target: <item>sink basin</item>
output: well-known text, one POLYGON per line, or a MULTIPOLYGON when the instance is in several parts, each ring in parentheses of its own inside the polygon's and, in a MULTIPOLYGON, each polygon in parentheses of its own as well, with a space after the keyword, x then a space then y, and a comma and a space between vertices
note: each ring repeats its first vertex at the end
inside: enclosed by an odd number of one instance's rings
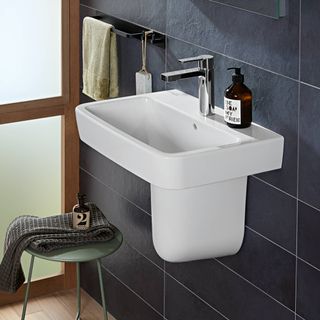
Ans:
POLYGON ((160 187, 177 189, 192 187, 280 168, 282 160, 283 138, 278 134, 254 124, 250 128, 239 130, 233 130, 224 123, 223 116, 223 110, 216 108, 216 115, 210 118, 203 118, 198 111, 198 99, 177 90, 162 92, 84 104, 78 106, 76 112, 80 138, 99 152, 125 168, 149 182, 160 187))
POLYGON ((102 108, 100 104, 90 105, 84 108, 93 115, 101 120, 126 134, 126 138, 131 137, 136 139, 138 144, 142 147, 146 145, 150 147, 149 151, 161 154, 157 151, 163 152, 162 157, 165 153, 174 154, 190 151, 200 150, 212 148, 217 148, 221 146, 239 142, 239 139, 230 133, 225 133, 221 128, 211 127, 201 121, 197 122, 188 116, 188 114, 181 112, 160 100, 154 99, 157 97, 141 97, 137 96, 129 99, 125 98, 120 100, 108 102, 108 105, 102 108))
POLYGON ((229 128, 224 122, 222 109, 216 108, 216 114, 207 118, 199 115, 199 100, 178 90, 172 90, 148 94, 83 104, 77 107, 76 114, 78 127, 81 140, 102 154, 151 184, 151 193, 153 240, 157 251, 165 260, 173 262, 208 258, 233 254, 239 250, 243 241, 247 176, 258 173, 281 168, 284 142, 283 137, 254 123, 250 128, 236 130, 229 128), (196 241, 190 239, 196 230, 201 230, 201 234, 196 241))

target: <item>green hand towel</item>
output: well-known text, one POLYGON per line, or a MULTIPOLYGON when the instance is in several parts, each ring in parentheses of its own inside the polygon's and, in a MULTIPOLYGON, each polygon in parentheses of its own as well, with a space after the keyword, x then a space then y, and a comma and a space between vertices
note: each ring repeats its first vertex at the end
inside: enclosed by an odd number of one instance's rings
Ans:
POLYGON ((102 21, 89 17, 85 17, 83 21, 83 93, 95 100, 102 100, 119 96, 118 77, 118 67, 117 48, 116 35, 111 31, 113 26, 102 21))

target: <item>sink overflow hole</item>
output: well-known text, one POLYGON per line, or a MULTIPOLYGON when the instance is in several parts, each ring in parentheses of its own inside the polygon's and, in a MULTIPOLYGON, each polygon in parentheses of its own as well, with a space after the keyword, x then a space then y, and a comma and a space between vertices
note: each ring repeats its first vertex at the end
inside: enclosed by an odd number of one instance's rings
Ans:
POLYGON ((196 131, 198 129, 197 125, 194 123, 193 122, 193 127, 196 131))

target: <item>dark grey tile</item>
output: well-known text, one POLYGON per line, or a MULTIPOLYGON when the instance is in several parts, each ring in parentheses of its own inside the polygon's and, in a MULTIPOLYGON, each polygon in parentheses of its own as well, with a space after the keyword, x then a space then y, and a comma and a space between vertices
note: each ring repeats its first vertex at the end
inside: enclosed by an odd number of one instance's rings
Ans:
POLYGON ((150 213, 151 212, 150 191, 150 185, 146 182, 102 155, 84 143, 81 143, 80 160, 80 164, 81 168, 87 171, 92 175, 96 177, 105 184, 144 210, 150 213))
POLYGON ((119 69, 119 86, 120 96, 128 96, 136 94, 135 79, 135 73, 139 70, 141 62, 140 56, 141 48, 141 44, 139 47, 139 42, 135 39, 131 39, 120 37, 118 37, 118 57, 119 61, 118 65, 119 69), (129 57, 128 55, 129 51, 130 53, 129 57))
POLYGON ((305 202, 310 204, 320 209, 320 185, 319 181, 320 171, 319 161, 320 155, 320 127, 317 120, 320 118, 320 110, 319 106, 320 94, 320 90, 305 85, 301 85, 301 98, 300 121, 300 138, 299 159, 300 163, 299 168, 299 198, 305 202))
POLYGON ((168 0, 167 19, 167 34, 173 37, 187 41, 207 48, 215 52, 223 54, 294 78, 298 78, 299 29, 299 0, 294 0, 290 2, 289 11, 287 16, 278 20, 254 14, 205 0, 168 0))
MULTIPOLYGON (((260 174, 260 178, 295 196, 297 187, 297 138, 298 116, 298 83, 292 80, 283 77, 246 64, 241 64, 234 60, 215 54, 215 105, 222 107, 223 105, 224 90, 231 84, 231 73, 226 69, 233 66, 242 67, 246 83, 253 93, 253 121, 284 136, 285 141, 284 158, 282 169, 260 174)), ((183 67, 176 61, 182 57, 188 57, 201 54, 213 54, 211 52, 185 42, 169 38, 168 43, 167 69, 172 70, 183 67)), ((170 83, 167 87, 168 89, 173 88, 179 89, 196 96, 197 94, 197 79, 190 79, 170 83)))
POLYGON ((166 14, 166 0, 148 0, 147 5, 144 0, 119 0, 115 1, 111 0, 81 0, 81 4, 94 8, 106 14, 130 21, 137 24, 148 27, 161 32, 165 32, 166 14))
POLYGON ((307 205, 303 203, 299 202, 298 237, 298 254, 301 258, 310 263, 320 269, 320 253, 319 249, 320 245, 320 232, 319 234, 320 226, 320 212, 307 205))
MULTIPOLYGON (((118 320, 139 320, 143 319, 154 320, 163 320, 163 317, 154 310, 107 271, 104 269, 102 270, 106 296, 106 301, 109 312, 118 320)), ((91 262, 82 264, 81 269, 82 276, 81 283, 82 288, 86 291, 95 299, 101 303, 99 284, 95 262, 91 262)))
POLYGON ((282 303, 292 310, 295 308, 295 256, 290 254, 267 240, 249 230, 245 229, 245 236, 243 245, 238 254, 231 256, 218 259, 220 261, 245 278, 282 303))
POLYGON ((163 310, 163 303, 164 299, 163 296, 164 272, 146 259, 133 249, 125 242, 120 249, 110 256, 103 259, 103 264, 105 268, 129 287, 151 305, 158 311, 161 313, 163 310))
POLYGON ((306 320, 304 319, 298 315, 296 316, 296 320, 306 320))
POLYGON ((138 250, 144 255, 161 267, 163 266, 163 261, 157 254, 153 246, 151 230, 151 217, 147 214, 114 192, 110 188, 106 187, 88 174, 81 170, 80 175, 80 190, 87 195, 89 200, 95 202, 110 221, 120 229, 124 236, 125 241, 138 250))
POLYGON ((246 213, 246 225, 273 241, 295 254, 296 250, 296 199, 293 198, 268 185, 267 184, 252 177, 249 177, 248 182, 247 196, 246 213))
POLYGON ((320 87, 320 69, 319 64, 320 46, 318 45, 319 37, 320 19, 319 21, 320 11, 320 5, 318 0, 309 0, 307 1, 301 1, 301 80, 303 81, 320 87))
POLYGON ((303 262, 298 259, 298 273, 297 296, 297 313, 307 320, 319 320, 320 314, 319 292, 320 284, 320 272, 312 267, 303 262))
POLYGON ((280 134, 284 137, 284 146, 283 163, 281 169, 259 174, 258 177, 267 182, 294 196, 297 194, 297 163, 298 117, 298 83, 292 80, 251 67, 247 69, 248 78, 247 84, 252 90, 254 95, 253 120, 254 122, 263 126, 280 134))
MULTIPOLYGON (((234 320, 271 320, 294 320, 294 314, 277 302, 266 295, 249 283, 223 266, 218 262, 214 260, 204 260, 195 262, 171 264, 171 263, 166 264, 166 268, 167 272, 194 292, 212 306, 224 314, 228 318, 234 320)), ((253 256, 248 263, 252 263, 253 256)))
POLYGON ((80 103, 94 102, 92 101, 94 100, 84 94, 80 91, 80 103))
POLYGON ((166 276, 166 285, 165 298, 166 312, 165 317, 169 320, 190 320, 194 319, 209 320, 224 320, 225 318, 198 298, 172 278, 170 276, 166 276))

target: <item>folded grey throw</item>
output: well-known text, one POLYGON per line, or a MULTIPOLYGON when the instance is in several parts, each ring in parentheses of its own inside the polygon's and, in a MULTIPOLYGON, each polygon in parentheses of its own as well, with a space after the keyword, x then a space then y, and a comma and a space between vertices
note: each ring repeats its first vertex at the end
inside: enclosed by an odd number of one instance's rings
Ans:
POLYGON ((0 291, 10 292, 12 293, 16 292, 25 280, 20 261, 23 251, 28 247, 40 252, 44 253, 63 248, 84 245, 84 244, 101 242, 111 240, 114 236, 115 227, 111 225, 101 211, 93 203, 88 203, 91 213, 90 228, 86 230, 76 230, 72 228, 72 213, 64 214, 43 218, 27 215, 18 217, 12 221, 7 230, 4 249, 4 256, 0 266, 0 291))

